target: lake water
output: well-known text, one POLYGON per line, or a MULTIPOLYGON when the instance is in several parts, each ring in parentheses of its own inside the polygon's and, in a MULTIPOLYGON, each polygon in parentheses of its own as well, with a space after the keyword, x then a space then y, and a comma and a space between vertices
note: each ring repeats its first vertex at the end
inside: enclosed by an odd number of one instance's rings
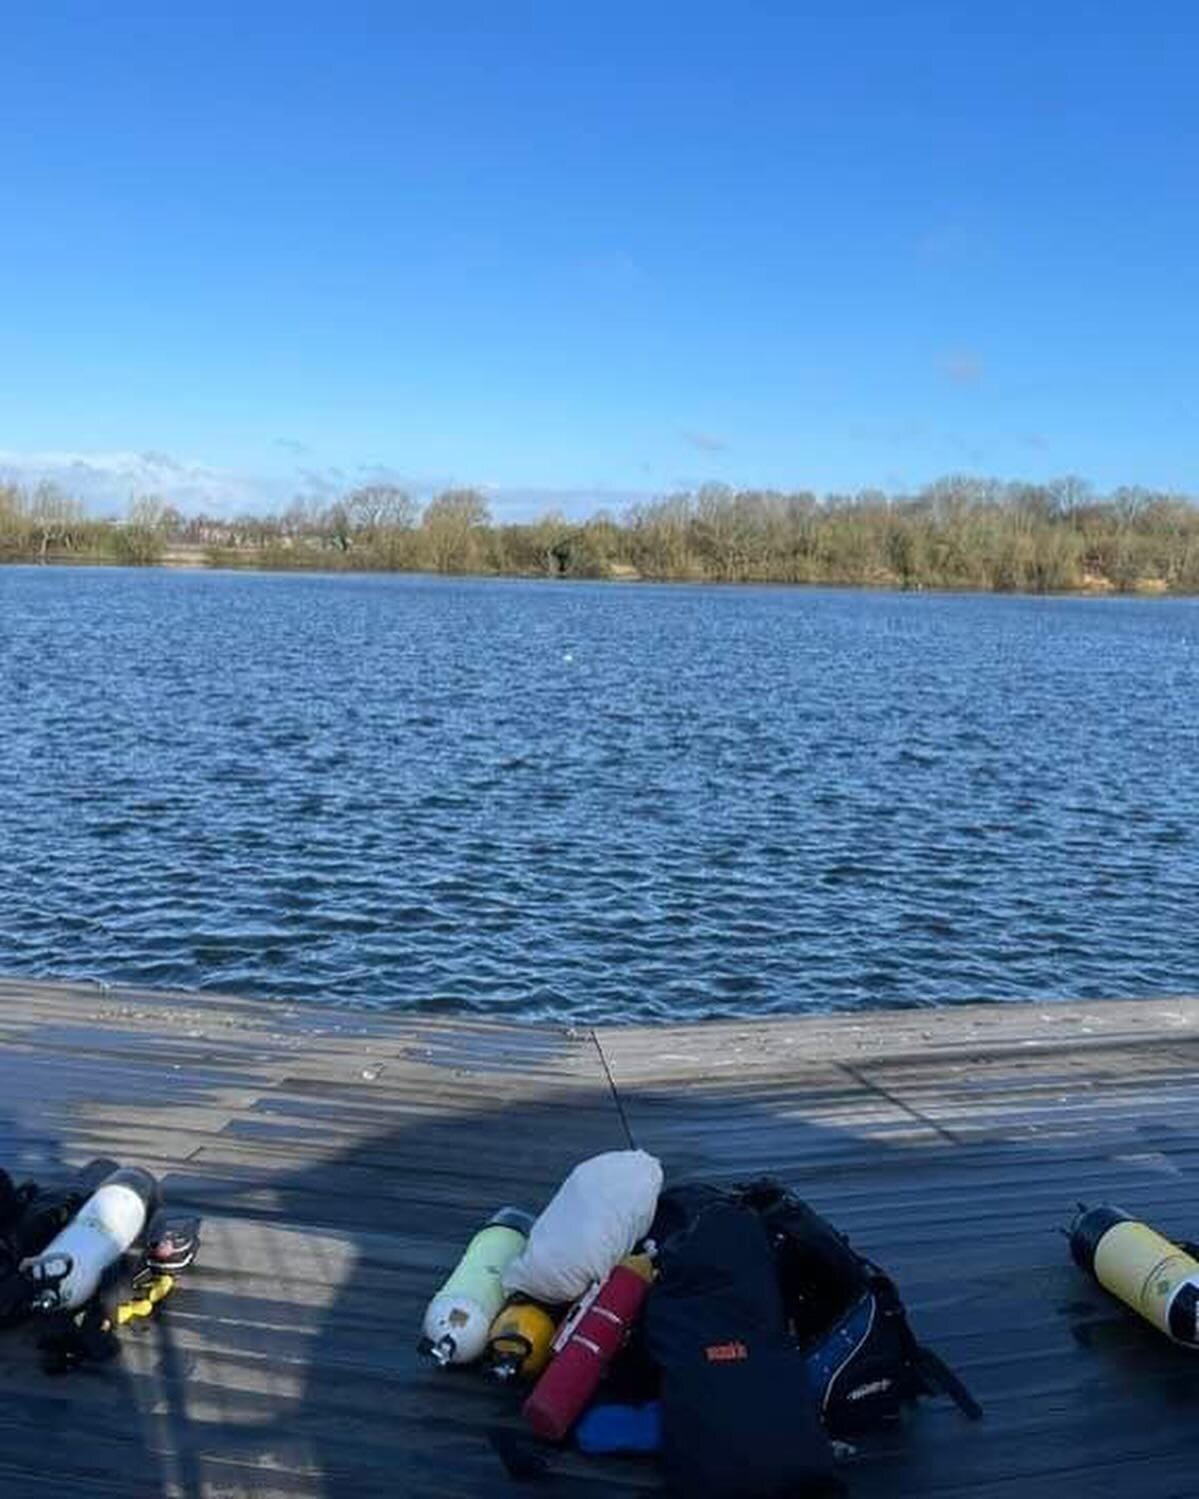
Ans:
POLYGON ((1199 603, 1155 600, 1056 600, 769 589, 0 568, 0 972, 535 1017, 664 1018, 993 999, 1125 996, 1199 991, 1199 603))

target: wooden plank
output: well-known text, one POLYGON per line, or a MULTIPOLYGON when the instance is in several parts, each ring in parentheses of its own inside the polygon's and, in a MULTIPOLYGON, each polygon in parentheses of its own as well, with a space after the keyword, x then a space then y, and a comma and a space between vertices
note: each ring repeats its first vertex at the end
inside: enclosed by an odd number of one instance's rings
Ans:
POLYGON ((848 1473, 854 1495, 917 1493, 988 1496, 1089 1494, 1103 1470, 1125 1475, 1137 1495, 1181 1494, 1187 1447, 1178 1402, 1194 1386, 1191 1361, 1108 1300, 1070 1264, 1057 1227, 1067 1221, 1076 1198, 1112 1198, 1180 1232, 1199 1222, 1196 1006, 1186 1003, 1068 1007, 1059 1012, 1021 1005, 852 1021, 766 1022, 759 1027, 697 1026, 678 1034, 602 1030, 600 1042, 635 1139, 681 1172, 729 1179, 741 1162, 769 1163, 899 1276, 919 1332, 958 1367, 989 1411, 982 1427, 967 1426, 952 1410, 927 1405, 889 1449, 859 1458, 848 1473), (837 1070, 850 1082, 844 1093, 834 1083, 837 1070))
MULTIPOLYGON (((45 1173, 101 1153, 145 1163, 162 1175, 173 1202, 198 1205, 207 1217, 202 1261, 159 1321, 129 1335, 121 1361, 94 1376, 52 1381, 39 1374, 27 1330, 0 1339, 0 1483, 4 1493, 223 1496, 510 1495, 512 1488, 485 1440, 490 1423, 513 1420, 512 1400, 469 1376, 440 1375, 419 1364, 412 1347, 424 1303, 481 1218, 508 1199, 536 1209, 578 1158, 635 1140, 661 1155, 669 1173, 733 1180, 767 1170, 785 1176, 899 1276, 920 1333, 961 1369, 989 1410, 983 1426, 970 1426, 944 1401, 927 1402, 899 1433, 864 1445, 847 1472, 855 1496, 933 1493, 948 1499, 1069 1499, 1102 1484, 1157 1499, 1190 1491, 1184 1417, 1193 1401, 1193 1364, 1109 1301, 1071 1266, 1057 1230, 1078 1198, 1113 1197, 1181 1233, 1199 1227, 1199 1001, 975 1008, 597 1032, 245 1002, 232 998, 0 980, 0 1135, 3 1161, 45 1173)), ((560 1457, 549 1493, 634 1495, 654 1486, 654 1466, 560 1457)))
POLYGON ((504 1405, 475 1380, 438 1376, 418 1362, 413 1349, 424 1304, 481 1220, 512 1195, 536 1210, 577 1158, 625 1143, 619 1116, 591 1035, 472 1022, 450 1024, 167 995, 0 983, 0 1117, 7 1160, 39 1172, 101 1152, 139 1160, 160 1173, 173 1202, 200 1204, 207 1217, 202 1261, 162 1321, 127 1338, 123 1360, 97 1377, 46 1381, 25 1338, 6 1339, 0 1358, 0 1451, 12 1474, 60 1492, 239 1494, 507 1494, 511 1486, 485 1438, 504 1405), (47 1447, 46 1435, 70 1430, 72 1441, 47 1447))

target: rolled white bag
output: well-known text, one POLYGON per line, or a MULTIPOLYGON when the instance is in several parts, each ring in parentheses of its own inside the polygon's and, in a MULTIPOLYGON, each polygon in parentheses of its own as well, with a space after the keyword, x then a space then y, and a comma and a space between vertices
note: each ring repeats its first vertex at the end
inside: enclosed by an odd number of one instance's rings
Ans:
POLYGON ((158 1202, 158 1185, 152 1174, 139 1167, 117 1168, 82 1205, 74 1217, 41 1254, 23 1261, 19 1269, 38 1289, 32 1302, 36 1311, 72 1311, 85 1305, 99 1288, 106 1270, 137 1242, 158 1202))
POLYGON ((661 1162, 642 1150, 607 1152, 577 1164, 532 1226, 526 1248, 507 1265, 503 1273, 503 1288, 553 1305, 578 1301, 594 1283, 602 1283, 616 1266, 650 1230, 663 1180, 661 1162))

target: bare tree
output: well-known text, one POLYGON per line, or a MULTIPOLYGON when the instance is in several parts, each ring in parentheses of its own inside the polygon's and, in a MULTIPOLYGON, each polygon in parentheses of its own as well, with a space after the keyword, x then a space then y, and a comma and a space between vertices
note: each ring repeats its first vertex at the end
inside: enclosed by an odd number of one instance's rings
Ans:
POLYGON ((437 496, 426 506, 422 520, 422 528, 428 538, 433 564, 439 572, 467 571, 481 554, 481 534, 490 523, 490 514, 486 499, 474 489, 449 490, 437 496))
POLYGON ((344 501, 351 529, 371 541, 382 531, 394 530, 407 531, 415 527, 419 514, 419 506, 405 491, 395 485, 376 484, 358 487, 345 496, 344 501))

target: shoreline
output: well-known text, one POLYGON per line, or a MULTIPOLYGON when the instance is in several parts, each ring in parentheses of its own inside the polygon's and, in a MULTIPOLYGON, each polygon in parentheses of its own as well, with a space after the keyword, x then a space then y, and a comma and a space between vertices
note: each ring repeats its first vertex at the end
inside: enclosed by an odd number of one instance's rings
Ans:
POLYGON ((0 997, 19 991, 50 995, 68 991, 97 1006, 119 1003, 122 1013, 136 1014, 139 1006, 184 1016, 212 1013, 284 1018, 363 1035, 390 1027, 468 1028, 578 1038, 585 1035, 662 1037, 719 1031, 771 1033, 775 1040, 795 1030, 822 1031, 831 1045, 837 1038, 884 1032, 910 1040, 937 1031, 939 1040, 966 1041, 982 1032, 1027 1031, 1030 1017, 1080 1042, 1090 1035, 1129 1035, 1149 1025, 1193 1027, 1199 1040, 1199 992, 1091 999, 1044 997, 1033 999, 976 999, 960 1003, 897 1004, 873 1008, 698 1016, 692 1019, 636 1019, 604 1021, 489 1013, 464 1009, 452 1012, 276 995, 245 996, 232 991, 146 986, 92 977, 32 977, 0 970, 0 997))
POLYGON ((1164 579, 1140 578, 1132 587, 1122 588, 1103 578, 1076 587, 1035 590, 971 586, 961 583, 905 585, 900 578, 799 580, 780 578, 726 579, 684 576, 656 577, 625 568, 603 576, 570 576, 518 571, 431 571, 427 569, 322 564, 275 566, 255 561, 210 560, 205 557, 167 555, 155 562, 131 563, 103 556, 0 557, 0 568, 166 572, 327 577, 407 577, 446 581, 521 581, 563 586, 583 584, 710 587, 719 589, 770 588, 800 591, 829 590, 893 594, 1011 598, 1140 599, 1199 599, 1199 589, 1172 589, 1164 579))

